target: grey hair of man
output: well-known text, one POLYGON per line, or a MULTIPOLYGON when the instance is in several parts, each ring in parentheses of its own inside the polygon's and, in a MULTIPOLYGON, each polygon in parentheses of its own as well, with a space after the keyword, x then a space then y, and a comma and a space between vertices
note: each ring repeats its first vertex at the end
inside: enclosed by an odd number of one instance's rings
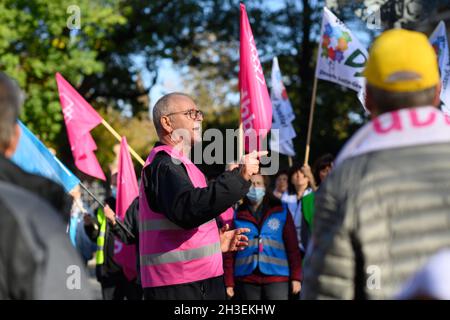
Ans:
POLYGON ((421 106, 434 105, 434 99, 438 93, 439 87, 435 86, 422 90, 417 91, 399 92, 395 92, 381 89, 371 85, 367 84, 366 88, 368 93, 373 100, 377 107, 379 113, 389 112, 404 108, 412 108, 421 106))
POLYGON ((154 107, 152 116, 154 125, 158 136, 163 133, 163 129, 161 125, 161 118, 169 113, 173 112, 173 106, 171 105, 171 101, 174 97, 181 96, 186 97, 192 100, 195 100, 189 95, 184 93, 178 92, 173 92, 168 94, 167 94, 160 98, 156 103, 154 107))
POLYGON ((4 73, 0 72, 0 153, 3 154, 8 147, 15 131, 15 127, 20 113, 20 110, 24 100, 24 95, 15 81, 10 78, 4 73))

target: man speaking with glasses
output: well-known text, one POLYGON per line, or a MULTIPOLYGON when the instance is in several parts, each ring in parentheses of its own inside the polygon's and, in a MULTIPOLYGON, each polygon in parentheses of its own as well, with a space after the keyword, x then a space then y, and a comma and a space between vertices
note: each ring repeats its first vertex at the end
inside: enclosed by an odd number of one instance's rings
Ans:
POLYGON ((239 168, 224 173, 213 182, 207 184, 204 175, 188 158, 189 151, 194 144, 201 141, 201 126, 203 115, 191 97, 182 93, 172 93, 164 96, 155 104, 153 111, 153 120, 159 139, 147 159, 142 173, 139 202, 139 233, 141 278, 145 299, 168 300, 179 299, 212 300, 225 299, 225 289, 223 279, 222 252, 220 246, 219 231, 214 219, 247 194, 250 186, 250 178, 260 170, 258 158, 268 152, 254 152, 243 157, 239 168))

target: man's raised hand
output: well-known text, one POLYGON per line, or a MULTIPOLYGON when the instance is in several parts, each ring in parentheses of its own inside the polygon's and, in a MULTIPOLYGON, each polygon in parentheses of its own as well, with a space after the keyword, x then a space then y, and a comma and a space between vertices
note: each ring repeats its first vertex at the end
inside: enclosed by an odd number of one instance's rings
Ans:
POLYGON ((252 175, 257 174, 259 171, 259 162, 260 164, 259 158, 268 154, 268 151, 254 151, 250 153, 245 155, 241 158, 240 165, 240 171, 241 175, 245 180, 249 181, 252 175))

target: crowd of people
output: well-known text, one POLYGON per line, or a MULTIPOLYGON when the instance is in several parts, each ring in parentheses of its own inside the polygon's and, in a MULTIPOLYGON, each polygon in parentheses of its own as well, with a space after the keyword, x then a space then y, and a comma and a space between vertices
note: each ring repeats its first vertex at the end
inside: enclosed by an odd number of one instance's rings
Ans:
MULTIPOLYGON (((297 163, 271 177, 261 175, 259 159, 267 153, 260 150, 244 155, 239 163, 228 166, 224 173, 210 181, 187 156, 192 146, 201 140, 200 130, 203 114, 190 96, 183 93, 173 93, 163 96, 153 108, 153 120, 159 140, 150 152, 141 174, 139 195, 129 207, 121 224, 115 214, 117 173, 111 175, 111 196, 105 201, 107 205, 90 212, 83 207, 78 189, 72 191, 73 203, 58 185, 47 179, 26 173, 9 160, 15 149, 20 133, 16 122, 22 102, 20 90, 5 74, 0 74, 0 299, 93 298, 89 290, 70 290, 67 285, 67 265, 84 265, 95 255, 97 280, 101 283, 103 299, 154 300, 192 299, 203 300, 249 300, 348 299, 449 299, 448 254, 444 250, 450 247, 450 204, 448 190, 450 179, 450 129, 448 117, 439 110, 440 78, 435 54, 425 35, 412 31, 396 29, 382 33, 373 44, 366 67, 366 107, 373 118, 351 138, 336 158, 329 153, 319 157, 312 166, 297 163), (136 277, 130 280, 115 258, 117 246, 135 245, 136 277), (188 140, 173 133, 180 128, 190 132, 188 140)), ((82 275, 83 287, 88 289, 87 276, 82 275)))

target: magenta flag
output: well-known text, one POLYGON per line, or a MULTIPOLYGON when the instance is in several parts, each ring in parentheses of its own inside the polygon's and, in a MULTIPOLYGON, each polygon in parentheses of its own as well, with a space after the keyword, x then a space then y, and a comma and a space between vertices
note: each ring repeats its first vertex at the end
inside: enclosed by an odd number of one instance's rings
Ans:
POLYGON ((105 176, 97 159, 94 152, 97 148, 96 144, 91 135, 90 131, 102 122, 102 118, 78 92, 64 79, 60 73, 56 73, 56 79, 68 137, 72 152, 77 168, 86 174, 102 180, 106 180, 105 176))
MULTIPOLYGON (((138 185, 131 157, 128 149, 128 145, 125 137, 122 137, 120 149, 120 153, 118 163, 117 189, 116 206, 116 216, 120 221, 124 221, 126 212, 133 200, 137 198, 139 194, 138 185)), ((126 245, 121 243, 115 246, 115 253, 114 258, 117 263, 122 266, 124 273, 128 280, 132 280, 137 277, 136 262, 136 250, 135 245, 126 245)), ((117 238, 115 242, 120 242, 117 238)))
POLYGON ((244 136, 247 138, 255 134, 258 139, 257 145, 253 145, 246 140, 245 145, 246 152, 250 152, 259 148, 262 139, 264 139, 271 127, 272 121, 272 106, 265 80, 262 68, 244 4, 240 4, 240 61, 239 84, 241 103, 241 119, 243 126, 244 136))
POLYGON ((234 215, 234 211, 232 207, 230 207, 225 211, 218 217, 222 222, 223 226, 228 223, 231 229, 233 221, 234 215))

